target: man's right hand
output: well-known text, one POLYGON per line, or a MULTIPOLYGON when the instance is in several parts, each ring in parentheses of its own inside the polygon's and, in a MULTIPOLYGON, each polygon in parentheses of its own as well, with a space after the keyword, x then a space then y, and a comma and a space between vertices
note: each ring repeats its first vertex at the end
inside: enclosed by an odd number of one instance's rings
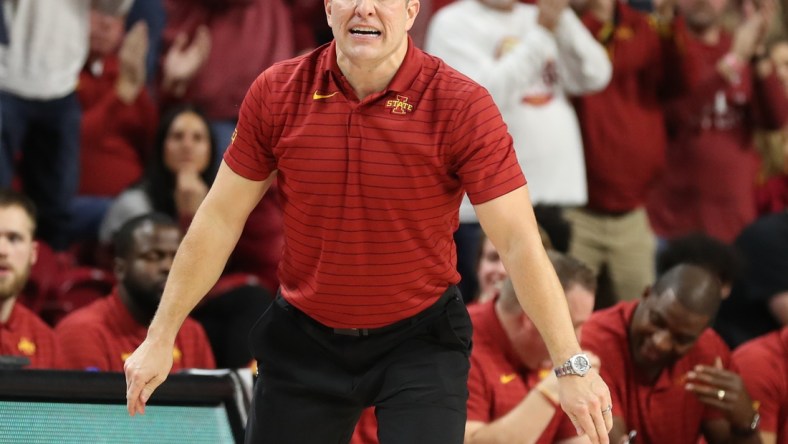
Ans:
POLYGON ((146 339, 124 363, 124 367, 127 389, 126 395, 128 412, 132 417, 137 413, 144 414, 146 404, 154 391, 167 377, 172 367, 173 361, 173 344, 165 342, 156 342, 146 339))

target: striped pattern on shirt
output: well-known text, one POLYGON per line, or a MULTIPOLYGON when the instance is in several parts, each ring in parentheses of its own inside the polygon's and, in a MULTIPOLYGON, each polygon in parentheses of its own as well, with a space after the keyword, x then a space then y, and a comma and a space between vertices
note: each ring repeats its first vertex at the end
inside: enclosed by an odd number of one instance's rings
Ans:
POLYGON ((505 126, 489 94, 482 87, 410 44, 405 60, 386 90, 359 100, 337 65, 334 42, 305 55, 273 66, 261 74, 249 90, 240 111, 236 136, 225 154, 225 161, 236 173, 253 180, 263 180, 276 170, 284 211, 285 248, 279 270, 282 294, 290 303, 325 325, 341 328, 372 328, 386 325, 416 314, 431 305, 450 284, 459 282, 452 234, 458 223, 458 209, 464 189, 476 205, 498 197, 526 184, 505 126))

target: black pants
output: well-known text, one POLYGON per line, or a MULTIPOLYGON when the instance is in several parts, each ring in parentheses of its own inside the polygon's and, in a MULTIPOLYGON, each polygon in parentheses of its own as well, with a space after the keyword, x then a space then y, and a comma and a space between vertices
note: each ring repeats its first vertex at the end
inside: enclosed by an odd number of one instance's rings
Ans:
POLYGON ((257 358, 259 373, 246 432, 246 443, 348 443, 363 408, 375 404, 378 423, 378 435, 382 444, 401 443, 462 443, 466 418, 467 385, 472 329, 469 316, 456 287, 450 287, 437 303, 414 317, 384 331, 358 337, 341 335, 311 319, 278 296, 251 331, 252 354, 257 358))

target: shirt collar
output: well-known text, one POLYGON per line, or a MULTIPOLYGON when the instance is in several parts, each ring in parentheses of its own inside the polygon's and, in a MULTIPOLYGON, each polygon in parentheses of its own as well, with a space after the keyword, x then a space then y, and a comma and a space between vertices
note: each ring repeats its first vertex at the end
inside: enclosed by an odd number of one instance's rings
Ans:
MULTIPOLYGON (((424 61, 425 54, 413 44, 412 38, 408 35, 408 46, 406 54, 401 65, 389 84, 379 96, 384 96, 391 92, 400 93, 404 93, 410 90, 414 82, 418 76, 424 61)), ((333 77, 334 82, 344 88, 351 88, 338 65, 336 47, 336 40, 332 40, 322 52, 318 64, 318 71, 327 77, 333 77)), ((322 84, 327 79, 321 79, 322 84)))

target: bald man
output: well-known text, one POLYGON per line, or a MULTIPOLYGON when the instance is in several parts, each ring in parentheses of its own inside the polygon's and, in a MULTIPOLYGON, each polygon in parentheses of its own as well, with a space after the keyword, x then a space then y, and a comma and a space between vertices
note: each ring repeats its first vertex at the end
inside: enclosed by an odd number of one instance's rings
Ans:
MULTIPOLYGON (((730 360, 730 351, 721 339, 709 327, 720 305, 721 283, 714 273, 696 265, 680 264, 666 271, 644 294, 641 300, 624 302, 595 313, 584 327, 582 340, 583 348, 598 355, 602 363, 601 373, 610 386, 612 398, 614 424, 610 434, 611 442, 622 442, 623 437, 632 431, 637 432, 637 443, 696 444, 701 435, 710 443, 758 443, 758 416, 738 374, 726 369, 730 360)), ((563 442, 582 442, 578 438, 563 442)))

